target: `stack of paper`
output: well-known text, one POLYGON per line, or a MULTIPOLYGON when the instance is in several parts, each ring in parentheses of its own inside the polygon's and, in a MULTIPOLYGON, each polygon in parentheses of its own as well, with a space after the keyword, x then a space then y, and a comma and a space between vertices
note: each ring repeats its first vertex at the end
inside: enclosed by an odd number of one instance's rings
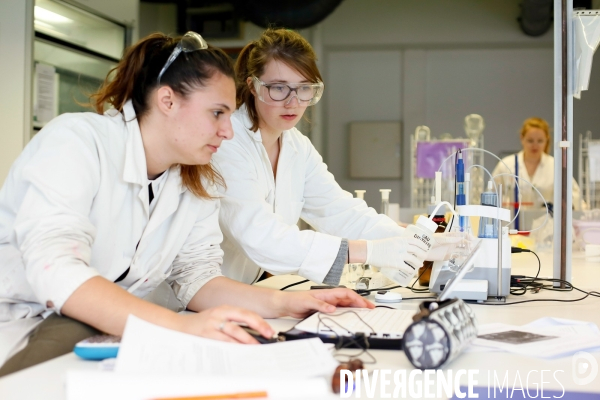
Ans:
POLYGON ((67 377, 67 396, 68 400, 81 399, 147 399, 164 397, 243 393, 267 392, 270 398, 327 398, 331 395, 330 380, 337 364, 324 344, 318 339, 301 340, 263 345, 245 345, 216 341, 166 329, 130 316, 122 340, 114 372, 70 372, 67 377))

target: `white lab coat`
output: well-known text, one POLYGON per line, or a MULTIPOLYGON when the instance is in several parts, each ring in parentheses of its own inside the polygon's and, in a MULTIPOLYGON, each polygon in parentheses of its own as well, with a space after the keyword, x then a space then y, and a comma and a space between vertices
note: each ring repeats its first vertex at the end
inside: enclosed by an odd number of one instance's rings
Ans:
MULTIPOLYGON (((523 151, 517 153, 519 177, 526 180, 534 185, 540 192, 547 202, 554 203, 554 157, 545 153, 543 154, 539 164, 536 169, 533 177, 530 177, 524 162, 523 151)), ((525 207, 539 208, 543 206, 543 202, 535 190, 528 184, 519 185, 523 202, 528 204, 525 207)), ((493 176, 504 173, 515 173, 515 157, 512 155, 505 157, 502 161, 505 163, 499 162, 492 173, 493 176)), ((581 203, 580 191, 577 183, 574 179, 572 183, 573 193, 573 205, 575 210, 581 210, 586 205, 581 203)), ((497 183, 514 187, 514 179, 507 176, 495 178, 497 183)), ((514 202, 514 196, 507 201, 514 202)))
MULTIPOLYGON (((0 335, 19 326, 31 328, 27 320, 52 311, 59 312, 64 303, 79 286, 98 274, 113 282, 130 266, 129 274, 119 285, 142 298, 166 279, 184 307, 206 282, 220 274, 223 253, 219 245, 223 238, 218 225, 219 201, 198 198, 182 185, 178 165, 170 169, 149 219, 147 169, 141 134, 132 104, 128 101, 121 115, 113 109, 105 115, 90 113, 65 114, 53 120, 33 138, 13 165, 0 194, 0 335)), ((10 351, 0 349, 0 366, 10 351)), ((216 195, 216 188, 209 188, 216 195)))
POLYGON ((243 106, 231 116, 235 134, 232 140, 225 142, 213 157, 213 163, 224 177, 227 188, 222 190, 221 207, 219 220, 224 236, 222 247, 225 253, 222 268, 224 275, 241 282, 252 283, 259 277, 262 268, 274 274, 296 273, 315 282, 322 282, 332 266, 339 251, 342 236, 351 240, 362 239, 376 239, 400 235, 404 229, 388 217, 378 214, 363 201, 355 198, 339 186, 309 139, 294 128, 282 133, 276 180, 266 151, 262 143, 260 131, 253 132, 248 128, 252 125, 247 115, 246 108, 243 106), (297 224, 300 217, 317 230, 298 230, 297 224))

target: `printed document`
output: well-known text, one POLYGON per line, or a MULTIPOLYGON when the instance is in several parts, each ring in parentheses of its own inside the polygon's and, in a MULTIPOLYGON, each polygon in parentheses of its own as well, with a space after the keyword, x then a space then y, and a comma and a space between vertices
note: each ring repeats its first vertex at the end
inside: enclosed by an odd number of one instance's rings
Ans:
POLYGON ((522 326, 516 326, 498 323, 482 325, 478 328, 478 337, 469 348, 469 352, 475 351, 496 350, 505 351, 517 354, 542 358, 550 358, 561 357, 574 354, 579 351, 600 348, 600 331, 594 323, 546 317, 522 326))
POLYGON ((261 345, 249 345, 223 342, 190 335, 154 325, 130 315, 125 329, 115 367, 115 373, 140 373, 191 374, 223 376, 268 376, 272 379, 277 377, 298 379, 312 377, 331 376, 337 365, 329 350, 318 338, 261 345))

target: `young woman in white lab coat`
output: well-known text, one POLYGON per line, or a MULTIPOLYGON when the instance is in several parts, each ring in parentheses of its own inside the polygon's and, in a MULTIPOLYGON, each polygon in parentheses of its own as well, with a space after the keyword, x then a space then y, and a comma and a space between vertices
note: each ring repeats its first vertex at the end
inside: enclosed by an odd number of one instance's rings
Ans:
MULTIPOLYGON (((523 150, 514 155, 506 157, 496 166, 492 174, 494 176, 505 173, 517 174, 521 178, 529 182, 538 189, 547 203, 554 203, 554 157, 548 154, 551 139, 549 125, 543 118, 533 117, 525 120, 520 131, 520 138, 523 150)), ((521 195, 522 207, 531 209, 543 207, 545 203, 529 184, 519 184, 521 195)), ((585 208, 585 203, 581 200, 579 187, 574 179, 572 183, 573 195, 573 206, 576 211, 585 208)), ((504 176, 496 179, 497 183, 502 183, 511 188, 514 184, 514 178, 504 176)), ((515 201, 511 196, 511 201, 515 201)))
POLYGON ((225 341, 248 343, 257 342, 232 321, 245 323, 267 337, 274 332, 261 317, 304 316, 314 310, 333 312, 334 305, 374 307, 352 291, 342 290, 289 293, 250 286, 222 277, 220 267, 224 253, 219 246, 223 236, 218 225, 219 202, 216 189, 223 181, 209 163, 223 141, 233 137, 230 115, 235 108, 234 69, 226 53, 208 45, 198 34, 190 33, 176 40, 160 34, 152 34, 129 49, 109 79, 92 99, 97 112, 59 115, 31 140, 14 164, 0 192, 0 365, 9 357, 0 374, 6 374, 71 350, 80 337, 71 333, 84 326, 120 336, 130 313, 153 323, 187 333, 225 341), (166 280, 183 306, 198 313, 181 315, 142 299, 166 280), (63 330, 54 343, 43 345, 49 323, 63 330), (37 349, 26 339, 33 328, 37 349), (106 101, 113 107, 102 115, 106 101))
POLYGON ((309 43, 297 33, 286 29, 267 29, 259 39, 248 44, 240 53, 236 63, 238 110, 231 116, 235 137, 224 145, 213 159, 228 185, 222 189, 220 222, 225 238, 222 246, 225 252, 223 270, 226 276, 249 284, 256 281, 264 270, 274 274, 296 273, 314 281, 335 285, 339 283, 344 264, 348 262, 368 263, 379 267, 408 268, 404 261, 421 266, 426 255, 425 246, 417 239, 400 237, 405 230, 388 217, 378 214, 363 201, 355 198, 339 186, 309 139, 294 127, 308 108, 319 100, 323 91, 323 82, 316 64, 316 57, 309 43), (317 230, 299 230, 296 224, 300 217, 317 230))

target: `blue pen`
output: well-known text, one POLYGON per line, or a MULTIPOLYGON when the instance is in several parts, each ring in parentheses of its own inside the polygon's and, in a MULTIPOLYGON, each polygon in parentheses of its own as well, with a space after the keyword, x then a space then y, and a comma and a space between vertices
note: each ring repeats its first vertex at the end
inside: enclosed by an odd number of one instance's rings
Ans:
MULTIPOLYGON (((459 148, 458 153, 458 158, 456 164, 456 178, 457 182, 456 205, 458 206, 462 205, 466 205, 466 200, 464 192, 464 164, 462 156, 462 152, 459 148)), ((463 216, 459 216, 459 223, 460 231, 462 232, 466 231, 467 227, 466 218, 468 217, 463 216)))

